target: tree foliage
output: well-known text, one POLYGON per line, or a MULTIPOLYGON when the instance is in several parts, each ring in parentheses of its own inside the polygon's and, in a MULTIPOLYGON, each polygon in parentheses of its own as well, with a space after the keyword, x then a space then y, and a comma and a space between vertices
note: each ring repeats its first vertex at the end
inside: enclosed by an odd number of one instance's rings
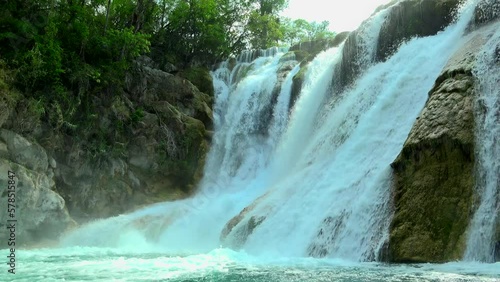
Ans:
POLYGON ((197 66, 209 66, 229 56, 248 48, 266 48, 286 43, 290 44, 318 37, 330 36, 327 22, 311 23, 301 20, 292 21, 278 16, 287 5, 288 0, 2 0, 0 4, 0 57, 15 74, 14 85, 27 96, 41 102, 47 108, 45 118, 49 121, 54 120, 57 128, 70 127, 84 121, 93 111, 91 102, 95 97, 108 98, 120 92, 127 72, 136 58, 141 55, 150 55, 160 66, 168 62, 182 68, 197 66))
POLYGON ((329 23, 328 21, 324 21, 320 23, 314 22, 309 22, 305 20, 301 19, 297 19, 293 21, 286 19, 281 26, 283 35, 283 40, 286 44, 291 45, 304 41, 311 41, 316 39, 320 39, 330 37, 332 37, 336 34, 328 30, 329 23))
POLYGON ((56 109, 68 124, 79 118, 75 114, 80 106, 86 105, 85 100, 92 99, 90 94, 118 87, 123 83, 125 74, 134 58, 149 51, 149 35, 140 31, 146 27, 147 15, 151 14, 153 0, 148 7, 145 0, 130 1, 124 0, 113 1, 113 12, 107 27, 106 17, 107 11, 106 0, 79 1, 75 0, 58 1, 52 0, 37 1, 33 0, 8 0, 1 6, 0 29, 0 50, 2 57, 12 68, 17 70, 16 87, 28 95, 45 102, 47 107, 56 109))

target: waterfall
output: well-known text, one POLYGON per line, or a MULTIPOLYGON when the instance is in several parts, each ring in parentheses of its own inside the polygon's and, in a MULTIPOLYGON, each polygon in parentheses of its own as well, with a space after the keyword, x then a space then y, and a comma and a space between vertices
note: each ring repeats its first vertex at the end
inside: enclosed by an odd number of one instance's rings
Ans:
POLYGON ((354 82, 339 88, 338 74, 345 59, 344 44, 322 52, 308 65, 298 99, 290 111, 289 106, 293 78, 300 70, 298 63, 281 49, 244 53, 236 59, 226 61, 212 72, 215 90, 214 121, 215 132, 199 191, 194 197, 180 201, 156 204, 133 213, 91 223, 65 237, 61 244, 72 245, 149 248, 177 254, 206 252, 224 246, 243 249, 250 254, 295 257, 299 256, 332 257, 358 261, 376 261, 380 249, 387 240, 391 214, 391 177, 390 164, 400 152, 414 122, 427 101, 427 94, 458 44, 472 13, 464 13, 457 22, 434 36, 413 39, 402 44, 398 51, 384 62, 375 64, 373 59, 380 29, 387 12, 383 10, 364 23, 357 34, 359 64, 354 82))
POLYGON ((82 227, 86 232, 74 232, 63 238, 62 245, 67 246, 77 245, 119 247, 131 247, 136 246, 143 249, 159 250, 176 253, 198 253, 212 250, 220 246, 219 239, 220 233, 225 223, 258 196, 266 186, 264 177, 271 155, 288 123, 289 103, 293 77, 299 70, 298 62, 294 60, 282 60, 285 50, 275 48, 265 51, 259 51, 260 57, 248 63, 248 55, 242 56, 233 67, 228 59, 213 73, 216 101, 214 108, 214 124, 215 132, 212 142, 212 148, 208 155, 203 179, 198 192, 193 198, 169 203, 160 203, 132 213, 94 222, 82 227), (284 75, 284 79, 279 79, 278 74, 284 75))
MULTIPOLYGON (((398 155, 414 122, 427 100, 427 95, 437 77, 450 57, 468 22, 469 17, 465 17, 436 36, 413 39, 401 46, 397 53, 385 62, 373 65, 364 71, 349 89, 345 90, 333 99, 334 103, 321 103, 333 90, 322 74, 324 64, 329 66, 324 69, 325 76, 333 76, 333 66, 341 60, 339 50, 332 49, 318 56, 310 65, 311 71, 306 74, 306 81, 295 107, 286 132, 277 150, 270 168, 272 179, 266 193, 245 210, 226 227, 226 242, 232 246, 242 248, 251 253, 275 256, 323 256, 343 258, 357 261, 374 260, 387 237, 387 231, 390 220, 390 172, 389 165, 398 155), (327 108, 327 115, 316 115, 323 108, 327 108)), ((375 39, 369 44, 377 44, 375 39)))
POLYGON ((476 118, 476 145, 477 167, 477 192, 480 197, 480 204, 475 213, 469 228, 467 247, 465 255, 465 260, 474 260, 488 262, 494 262, 494 237, 496 224, 500 211, 500 88, 500 31, 496 30, 477 57, 473 73, 476 79, 476 104, 475 108, 476 118))

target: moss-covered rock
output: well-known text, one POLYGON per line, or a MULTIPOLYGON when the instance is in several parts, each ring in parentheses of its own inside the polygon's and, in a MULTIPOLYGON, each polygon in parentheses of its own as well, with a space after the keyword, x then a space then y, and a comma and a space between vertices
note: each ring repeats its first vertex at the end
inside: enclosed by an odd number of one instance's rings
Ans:
POLYGON ((301 91, 303 83, 305 79, 305 75, 307 71, 307 66, 302 66, 298 73, 293 77, 292 88, 290 99, 290 109, 294 107, 293 106, 297 100, 301 91))
MULTIPOLYGON (((204 161, 209 148, 210 136, 208 129, 212 128, 212 109, 213 99, 209 94, 202 92, 186 78, 161 71, 151 59, 143 56, 138 59, 128 75, 123 90, 112 95, 96 95, 86 102, 90 112, 77 114, 86 115, 84 121, 74 131, 65 126, 53 128, 61 122, 43 119, 45 111, 52 110, 41 108, 37 100, 26 99, 12 90, 0 74, 0 109, 12 109, 8 114, 0 113, 0 157, 20 165, 33 172, 30 177, 39 178, 38 174, 47 174, 52 192, 44 191, 48 195, 52 193, 61 199, 61 210, 68 212, 77 222, 82 223, 92 219, 114 216, 155 202, 185 198, 193 193, 203 174, 204 161)), ((45 236, 46 230, 37 225, 29 239, 33 243, 45 236)), ((211 79, 202 76, 210 76, 207 70, 190 71, 190 76, 200 75, 200 81, 211 85, 211 79)), ((23 208, 22 213, 44 212, 34 205, 29 209, 23 208)), ((61 228, 51 228, 57 232, 62 232, 61 228)), ((53 224, 46 220, 45 224, 53 224)))
POLYGON ((428 101, 414 125, 405 143, 402 151, 392 164, 394 175, 394 202, 395 208, 394 217, 390 227, 389 250, 389 259, 393 262, 443 262, 461 259, 466 246, 467 229, 473 213, 473 205, 476 200, 474 170, 474 116, 473 112, 474 90, 474 80, 472 73, 474 55, 485 41, 479 33, 460 49, 450 60, 430 92, 428 101))
MULTIPOLYGON (((348 36, 349 32, 342 32, 331 38, 323 38, 315 40, 309 41, 301 42, 290 47, 289 51, 294 51, 297 55, 297 51, 301 51, 306 53, 314 58, 317 54, 327 49, 340 45, 348 36)), ((299 62, 302 61, 298 59, 299 62)))
POLYGON ((391 225, 389 256, 392 262, 441 262, 461 259, 465 247, 466 233, 467 227, 470 220, 470 210, 473 203, 474 188, 473 175, 473 163, 472 144, 463 144, 445 135, 440 138, 413 146, 406 146, 402 154, 393 164, 396 177, 395 184, 395 215, 391 225))
POLYGON ((188 80, 200 90, 200 91, 205 93, 212 97, 214 96, 213 80, 208 69, 204 67, 192 67, 185 70, 179 71, 179 76, 180 76, 188 80))

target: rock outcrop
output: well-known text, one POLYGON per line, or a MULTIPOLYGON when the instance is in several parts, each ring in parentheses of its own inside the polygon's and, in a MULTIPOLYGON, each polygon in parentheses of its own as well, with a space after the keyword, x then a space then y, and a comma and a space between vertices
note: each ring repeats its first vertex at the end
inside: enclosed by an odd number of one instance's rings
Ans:
POLYGON ((307 70, 307 64, 314 59, 315 56, 321 52, 333 47, 339 46, 343 42, 344 42, 350 33, 348 32, 341 32, 333 38, 329 39, 319 39, 319 40, 303 42, 290 47, 290 53, 293 53, 296 60, 300 63, 301 69, 293 78, 292 90, 290 100, 290 108, 292 108, 298 97, 302 88, 302 85, 304 81, 307 70))
MULTIPOLYGON (((65 230, 77 222, 82 223, 92 219, 113 216, 156 202, 187 197, 193 193, 196 185, 202 177, 205 157, 209 149, 213 99, 209 94, 202 92, 186 78, 157 69, 152 61, 146 57, 140 57, 130 72, 122 92, 111 96, 95 95, 89 107, 93 110, 86 124, 75 130, 70 126, 54 129, 54 124, 42 118, 44 109, 38 109, 36 102, 21 97, 0 100, 0 110, 4 107, 12 110, 6 114, 0 115, 0 157, 2 172, 0 182, 6 181, 4 170, 14 170, 19 177, 20 213, 23 224, 22 237, 28 242, 35 243, 40 240, 55 239, 65 230)), ((206 86, 211 83, 206 75, 198 81, 206 86)), ((188 74, 195 77, 201 70, 188 74)))
POLYGON ((402 42, 413 37, 420 37, 433 35, 450 24, 454 17, 454 12, 461 0, 408 0, 406 1, 401 1, 390 8, 389 14, 380 31, 376 55, 376 61, 382 61, 394 53, 402 42))
POLYGON ((5 225, 8 219, 15 219, 16 247, 35 241, 55 241, 61 233, 77 224, 69 215, 63 198, 54 191, 55 187, 54 169, 55 165, 54 159, 49 159, 44 149, 35 142, 29 141, 23 137, 9 130, 0 129, 0 207, 2 211, 0 215, 0 240, 6 242, 10 235, 9 230, 5 225), (8 206, 9 201, 13 201, 13 206, 8 206))
POLYGON ((483 25, 493 21, 500 17, 500 0, 481 0, 475 9, 473 21, 471 23, 471 28, 477 28, 483 25))
MULTIPOLYGON (((79 221, 116 215, 154 202, 184 198, 193 192, 195 186, 202 176, 205 156, 209 148, 208 129, 212 128, 212 98, 207 94, 202 92, 188 80, 162 71, 144 63, 138 63, 128 78, 124 94, 117 97, 107 107, 105 102, 97 103, 96 108, 100 109, 100 120, 97 125, 105 132, 116 130, 114 144, 109 144, 109 139, 99 140, 100 136, 95 136, 104 146, 105 153, 92 157, 84 154, 84 143, 73 140, 66 140, 66 150, 60 151, 54 148, 54 157, 58 163, 56 173, 57 189, 66 200, 71 215, 79 221), (117 150, 114 154, 108 150, 117 150)), ((47 136, 47 140, 55 139, 55 136, 47 136)), ((93 146, 99 148, 100 144, 93 146)))
POLYGON ((500 261, 500 210, 498 215, 497 213, 496 231, 495 234, 495 239, 494 237, 495 242, 494 251, 494 261, 496 262, 500 261))
POLYGON ((473 112, 474 96, 474 79, 472 73, 475 54, 485 42, 484 35, 478 32, 470 36, 470 40, 452 57, 430 92, 428 100, 412 129, 402 151, 392 165, 394 172, 394 199, 395 211, 393 221, 390 228, 389 257, 392 262, 443 262, 461 259, 465 248, 467 228, 473 213, 473 205, 476 200, 474 177, 474 116, 473 112))
POLYGON ((240 213, 227 222, 222 231, 220 237, 220 241, 227 247, 238 249, 242 247, 253 232, 255 228, 261 224, 266 219, 267 215, 266 211, 267 211, 271 208, 268 204, 256 212, 256 207, 270 194, 266 193, 258 198, 251 204, 243 209, 240 213))

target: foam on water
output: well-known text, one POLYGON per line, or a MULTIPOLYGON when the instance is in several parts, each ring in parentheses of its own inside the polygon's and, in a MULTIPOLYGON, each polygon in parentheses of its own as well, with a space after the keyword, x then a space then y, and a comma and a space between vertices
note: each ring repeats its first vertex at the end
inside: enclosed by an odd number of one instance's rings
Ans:
POLYGON ((138 281, 163 281, 244 281, 261 282, 274 281, 278 282, 293 281, 358 281, 427 282, 434 281, 487 282, 500 281, 500 264, 452 263, 437 265, 432 264, 410 265, 387 265, 375 263, 357 263, 335 259, 289 258, 260 258, 227 249, 216 249, 208 253, 187 256, 167 255, 156 252, 134 252, 121 249, 82 247, 72 247, 59 249, 22 250, 18 252, 18 267, 15 276, 4 271, 0 272, 0 281, 27 281, 138 281))

